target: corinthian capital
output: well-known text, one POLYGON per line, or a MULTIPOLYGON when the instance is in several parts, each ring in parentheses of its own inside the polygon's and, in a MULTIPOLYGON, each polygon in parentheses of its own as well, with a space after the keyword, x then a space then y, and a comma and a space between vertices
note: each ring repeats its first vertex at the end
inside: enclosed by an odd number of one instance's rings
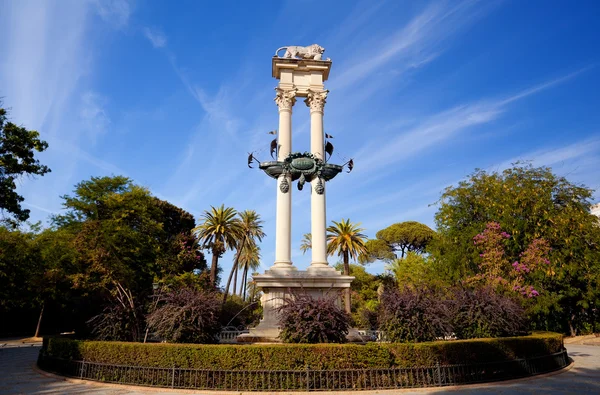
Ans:
POLYGON ((297 99, 295 98, 297 90, 296 88, 285 90, 277 87, 275 88, 276 92, 276 96, 274 100, 278 106, 280 111, 283 110, 291 110, 297 99))
POLYGON ((324 110, 324 106, 326 102, 327 95, 329 91, 327 90, 319 91, 315 91, 309 90, 305 102, 310 108, 310 112, 318 111, 322 113, 324 110))

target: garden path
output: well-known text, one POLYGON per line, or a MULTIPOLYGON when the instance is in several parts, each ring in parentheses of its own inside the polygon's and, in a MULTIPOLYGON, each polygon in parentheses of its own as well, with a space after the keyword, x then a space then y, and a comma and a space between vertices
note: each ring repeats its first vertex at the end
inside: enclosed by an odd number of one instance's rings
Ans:
MULTIPOLYGON (((142 395, 173 394, 211 394, 211 391, 188 391, 155 389, 127 386, 122 386, 75 380, 64 380, 52 375, 42 373, 35 368, 35 363, 39 350, 39 346, 0 348, 0 395, 26 394, 30 395, 79 394, 106 395, 142 395)), ((492 395, 499 394, 507 395, 518 394, 575 394, 579 395, 592 394, 600 394, 600 347, 596 346, 567 344, 567 348, 570 356, 574 359, 575 363, 572 369, 554 375, 508 382, 450 388, 411 390, 389 390, 354 392, 361 395, 374 394, 382 395, 399 393, 403 394, 488 394, 492 395)), ((212 392, 212 394, 240 394, 240 392, 212 392)))

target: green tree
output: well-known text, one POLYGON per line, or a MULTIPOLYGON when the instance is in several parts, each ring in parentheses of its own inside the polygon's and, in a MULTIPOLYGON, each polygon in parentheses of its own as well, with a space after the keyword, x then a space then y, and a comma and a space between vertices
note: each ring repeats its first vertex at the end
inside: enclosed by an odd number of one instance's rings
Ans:
POLYGON ((194 230, 198 238, 201 242, 204 248, 209 248, 212 253, 211 271, 210 278, 212 285, 216 287, 217 283, 218 260, 227 249, 235 249, 242 236, 240 221, 234 208, 229 207, 225 208, 223 204, 217 208, 211 206, 211 211, 205 211, 202 217, 202 221, 194 230))
POLYGON ((149 287, 157 271, 156 263, 160 255, 161 241, 164 236, 162 223, 158 220, 162 214, 147 189, 134 185, 129 178, 117 176, 96 178, 77 184, 73 196, 63 196, 64 201, 63 205, 68 210, 66 214, 54 217, 54 223, 76 234, 75 247, 80 254, 78 274, 74 276, 75 285, 86 288, 105 289, 112 289, 117 286, 140 291, 149 287))
MULTIPOLYGON (((358 257, 366 252, 365 244, 366 236, 361 233, 364 229, 360 228, 360 224, 353 224, 347 219, 343 219, 339 222, 333 221, 333 224, 327 228, 328 235, 327 236, 327 251, 329 255, 337 254, 342 257, 344 268, 344 274, 349 276, 350 270, 349 262, 351 258, 356 260, 358 257)), ((351 311, 350 290, 347 288, 345 299, 345 310, 349 315, 351 311)))
POLYGON ((17 311, 22 312, 22 316, 25 316, 24 312, 40 306, 37 306, 35 289, 32 286, 32 278, 39 273, 38 266, 40 259, 39 250, 35 248, 34 242, 35 234, 28 232, 23 232, 19 230, 10 230, 4 227, 0 227, 0 314, 4 315, 3 323, 9 324, 6 317, 17 311))
POLYGON ((63 229, 47 229, 37 235, 34 241, 35 245, 39 252, 40 258, 37 264, 36 274, 32 273, 32 284, 37 303, 40 309, 39 318, 34 337, 39 336, 46 305, 51 307, 50 311, 57 311, 73 307, 73 300, 77 294, 72 289, 71 277, 74 272, 78 255, 73 246, 74 234, 63 229))
MULTIPOLYGON (((236 248, 237 250, 234 261, 226 286, 223 298, 223 304, 226 302, 232 278, 236 274, 235 285, 237 282, 237 274, 239 267, 240 257, 245 248, 251 249, 251 246, 261 241, 265 234, 262 229, 263 220, 260 220, 260 215, 253 210, 246 210, 239 213, 239 228, 240 233, 236 248)), ((234 284, 234 294, 236 293, 234 284)))
POLYGON ((400 252, 400 258, 404 258, 405 254, 409 252, 423 253, 428 245, 434 237, 435 233, 432 229, 425 225, 415 221, 405 221, 407 222, 397 223, 379 231, 376 234, 376 239, 367 241, 367 260, 378 260, 391 261, 398 258, 397 252, 400 252))
POLYGON ((569 331, 573 334, 597 324, 600 304, 600 230, 597 218, 590 213, 591 189, 571 183, 566 178, 554 175, 549 167, 536 167, 526 164, 517 164, 501 173, 478 170, 456 186, 446 188, 439 202, 440 206, 435 218, 441 237, 432 244, 432 256, 444 263, 446 276, 455 282, 477 273, 480 252, 473 238, 483 231, 488 223, 494 222, 511 235, 505 244, 504 251, 509 262, 519 261, 519 255, 536 239, 544 239, 551 249, 548 268, 534 275, 531 281, 540 294, 532 303, 529 310, 537 328, 562 331, 569 331))
MULTIPOLYGON (((102 333, 111 338, 137 338, 143 325, 143 308, 152 290, 152 284, 158 280, 186 272, 205 269, 206 263, 192 232, 195 224, 192 215, 152 196, 147 189, 138 186, 125 176, 110 177, 95 177, 77 184, 72 195, 63 197, 67 213, 53 218, 55 228, 73 234, 72 245, 77 254, 75 268, 70 278, 75 289, 87 294, 86 299, 110 301, 104 312, 95 318, 97 333, 102 333), (121 318, 130 322, 114 322, 121 318), (133 332, 129 333, 122 328, 131 328, 133 332)), ((92 305, 90 310, 80 312, 87 316, 98 312, 98 307, 92 305)))
MULTIPOLYGON (((380 276, 374 275, 367 272, 364 266, 357 264, 349 264, 349 274, 355 278, 351 284, 352 320, 358 328, 369 329, 376 329, 377 325, 377 315, 379 303, 379 292, 382 286, 382 282, 380 276)), ((335 266, 337 270, 344 271, 343 263, 340 262, 335 266)))
POLYGON ((156 270, 160 278, 167 276, 177 275, 182 273, 199 272, 206 270, 206 261, 197 239, 192 232, 195 226, 195 221, 192 214, 168 202, 153 197, 154 202, 158 209, 156 220, 162 224, 162 236, 160 240, 161 247, 156 270))
POLYGON ((9 216, 4 218, 4 222, 13 227, 20 221, 26 221, 29 217, 30 210, 22 208, 21 203, 25 199, 16 192, 16 181, 24 175, 33 176, 38 175, 42 176, 51 171, 48 167, 41 164, 35 157, 35 151, 42 152, 47 149, 48 143, 39 139, 39 132, 31 131, 7 121, 7 112, 4 108, 0 108, 0 211, 9 216))
POLYGON ((303 238, 301 242, 300 249, 304 255, 307 251, 308 251, 312 249, 312 237, 311 233, 307 233, 303 235, 303 238))
POLYGON ((444 288, 447 284, 444 280, 438 273, 438 269, 431 257, 419 254, 411 251, 406 254, 404 258, 400 258, 392 261, 386 266, 386 270, 390 271, 399 287, 422 288, 427 288, 431 289, 444 288))
POLYGON ((6 323, 3 331, 15 332, 32 331, 33 319, 37 315, 35 337, 39 335, 43 317, 69 303, 71 295, 71 284, 69 276, 75 256, 75 252, 70 243, 72 236, 61 231, 47 230, 40 233, 26 232, 19 230, 10 230, 4 227, 0 227, 0 320, 6 323), (9 317, 19 317, 18 321, 9 317))
POLYGON ((254 271, 259 268, 260 264, 260 249, 256 243, 249 243, 243 249, 239 258, 239 266, 243 271, 242 279, 242 283, 240 287, 240 295, 243 301, 246 301, 247 288, 248 274, 250 270, 254 271))

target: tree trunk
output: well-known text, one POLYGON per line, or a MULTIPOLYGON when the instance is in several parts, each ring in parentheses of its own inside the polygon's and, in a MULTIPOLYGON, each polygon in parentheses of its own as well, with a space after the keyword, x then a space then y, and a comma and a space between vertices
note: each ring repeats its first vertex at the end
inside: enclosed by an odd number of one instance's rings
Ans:
POLYGON ((245 302, 246 300, 247 282, 247 278, 248 266, 245 266, 244 269, 243 274, 242 283, 240 287, 240 297, 241 295, 243 301, 245 302), (243 285, 243 289, 242 291, 242 287, 243 285))
POLYGON ((236 295, 237 293, 237 286, 238 278, 239 264, 235 266, 235 269, 233 281, 233 286, 232 295, 236 295))
POLYGON ((216 288, 217 286, 216 281, 217 273, 217 269, 218 259, 219 257, 216 251, 213 249, 212 261, 211 265, 210 280, 212 286, 216 288))
MULTIPOLYGON (((349 315, 351 312, 351 303, 350 296, 351 292, 350 288, 346 288, 345 291, 345 310, 349 315)), ((350 273, 349 260, 349 256, 348 251, 343 251, 344 275, 349 275, 350 273)))
POLYGON ((575 337, 577 335, 577 331, 573 324, 574 323, 575 315, 576 314, 572 314, 570 319, 569 322, 570 333, 572 337, 575 337))
POLYGON ((45 303, 42 303, 42 307, 40 313, 34 337, 39 337, 40 330, 42 319, 43 314, 45 305, 45 303))
POLYGON ((223 304, 225 304, 227 299, 232 279, 233 275, 237 272, 237 268, 239 263, 239 259, 242 251, 246 243, 246 239, 245 237, 242 241, 242 242, 237 251, 233 266, 228 279, 225 290, 223 300, 223 304))

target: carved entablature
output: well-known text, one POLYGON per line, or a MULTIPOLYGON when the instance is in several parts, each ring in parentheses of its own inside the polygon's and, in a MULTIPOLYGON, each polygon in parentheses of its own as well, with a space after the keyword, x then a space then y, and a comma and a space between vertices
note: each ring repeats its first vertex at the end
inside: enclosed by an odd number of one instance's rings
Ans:
POLYGON ((324 109, 324 106, 326 102, 327 95, 329 91, 327 90, 319 91, 315 91, 309 90, 306 97, 305 102, 308 107, 310 107, 310 112, 315 112, 315 111, 323 113, 324 109))
POLYGON ((291 111, 293 106, 296 101, 296 97, 297 89, 293 89, 285 90, 277 87, 275 88, 276 92, 276 96, 274 100, 278 106, 280 111, 283 110, 287 110, 291 111))

